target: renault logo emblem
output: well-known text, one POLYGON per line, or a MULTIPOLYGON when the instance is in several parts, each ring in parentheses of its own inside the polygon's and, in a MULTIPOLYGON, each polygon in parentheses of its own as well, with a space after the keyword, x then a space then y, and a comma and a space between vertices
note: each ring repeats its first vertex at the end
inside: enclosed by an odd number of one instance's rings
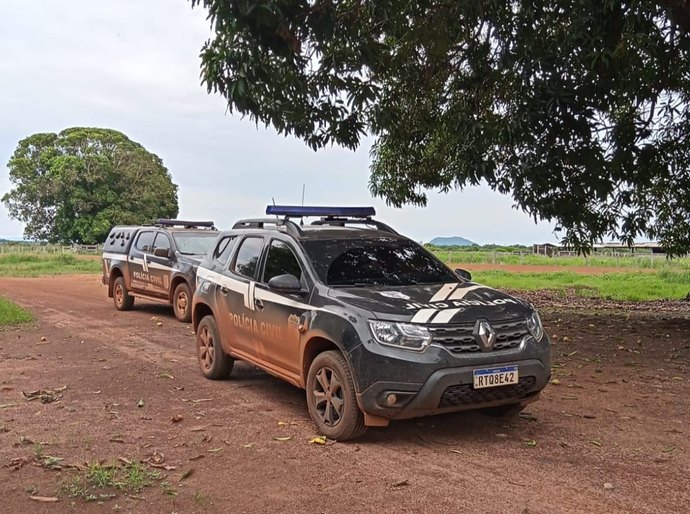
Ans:
POLYGON ((487 320, 478 320, 475 325, 473 332, 474 337, 480 345, 483 351, 490 351, 493 347, 496 340, 496 333, 487 320))

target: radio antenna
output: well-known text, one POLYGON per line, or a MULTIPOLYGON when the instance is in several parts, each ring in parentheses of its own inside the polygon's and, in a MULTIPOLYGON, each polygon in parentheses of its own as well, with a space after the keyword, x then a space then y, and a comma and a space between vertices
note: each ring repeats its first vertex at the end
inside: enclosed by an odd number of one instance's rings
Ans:
POLYGON ((304 206, 304 202, 305 194, 306 185, 307 184, 303 183, 302 194, 302 200, 301 205, 304 206))

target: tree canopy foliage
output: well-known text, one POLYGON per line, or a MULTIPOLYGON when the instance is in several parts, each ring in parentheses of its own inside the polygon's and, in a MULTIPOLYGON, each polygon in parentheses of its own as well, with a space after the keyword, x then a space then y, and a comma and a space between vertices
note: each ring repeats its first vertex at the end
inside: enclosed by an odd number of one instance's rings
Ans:
POLYGON ((93 244, 104 241, 109 229, 116 224, 133 224, 150 223, 161 217, 175 217, 178 212, 177 188, 160 158, 118 131, 99 128, 71 128, 58 133, 38 133, 21 140, 8 164, 10 182, 14 187, 2 197, 11 217, 25 223, 24 237, 52 242, 93 244))
POLYGON ((304 140, 314 150, 332 143, 355 149, 366 134, 374 135, 370 189, 394 206, 427 204, 427 190, 448 191, 482 183, 513 198, 516 205, 537 219, 554 221, 565 243, 586 250, 591 242, 612 236, 627 242, 641 236, 659 239, 672 254, 690 251, 690 103, 690 3, 683 0, 277 0, 191 0, 207 9, 215 34, 201 49, 203 83, 226 98, 229 109, 304 140))

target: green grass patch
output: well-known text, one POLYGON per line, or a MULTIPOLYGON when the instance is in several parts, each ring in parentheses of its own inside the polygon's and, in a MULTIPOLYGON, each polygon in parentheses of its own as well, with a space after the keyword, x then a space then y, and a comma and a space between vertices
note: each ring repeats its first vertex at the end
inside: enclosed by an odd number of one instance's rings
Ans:
POLYGON ((612 256, 592 254, 586 257, 582 256, 559 256, 551 257, 533 254, 528 249, 521 253, 513 252, 473 250, 433 250, 434 254, 446 263, 471 264, 533 265, 545 266, 604 267, 669 270, 690 270, 690 258, 667 259, 665 256, 640 253, 620 256, 612 256))
POLYGON ((71 254, 53 254, 9 253, 0 255, 0 276, 11 277, 32 277, 63 274, 98 274, 102 269, 100 260, 71 254))
POLYGON ((0 326, 10 325, 14 325, 29 322, 33 320, 33 316, 29 312, 15 304, 0 296, 0 326))
POLYGON ((614 300, 633 301, 668 300, 682 300, 690 293, 690 272, 672 271, 667 270, 654 272, 636 273, 612 273, 592 275, 586 275, 570 272, 520 273, 514 273, 496 270, 485 270, 472 273, 474 281, 496 288, 531 291, 547 289, 560 291, 573 290, 581 297, 596 297, 614 300))
POLYGON ((115 498, 119 491, 129 495, 138 494, 144 489, 153 485, 162 479, 162 474, 156 470, 150 470, 141 462, 134 461, 122 466, 113 463, 107 466, 97 462, 89 464, 87 469, 60 484, 57 495, 64 497, 81 498, 87 501, 100 501, 115 498))

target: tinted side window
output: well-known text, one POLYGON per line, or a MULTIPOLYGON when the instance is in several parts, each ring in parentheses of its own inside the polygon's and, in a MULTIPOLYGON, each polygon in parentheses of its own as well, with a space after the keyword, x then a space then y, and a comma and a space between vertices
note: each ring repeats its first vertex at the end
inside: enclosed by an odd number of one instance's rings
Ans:
POLYGON ((237 254, 237 257, 235 262, 234 271, 239 274, 250 278, 254 278, 256 273, 259 258, 263 244, 263 238, 250 237, 243 240, 237 254))
POLYGON ((223 266, 227 263, 230 256, 235 245, 237 240, 237 236, 229 236, 231 237, 226 237, 221 240, 216 247, 213 253, 213 257, 217 262, 223 266))
POLYGON ((273 277, 284 274, 290 274, 295 276, 301 280, 302 272, 301 268, 297 259, 293 252, 287 244, 277 240, 273 240, 269 249, 264 272, 264 277, 263 282, 267 283, 273 277))
POLYGON ((155 233, 151 231, 140 232, 136 244, 137 249, 143 252, 151 253, 154 250, 152 249, 155 233))
POLYGON ((154 250, 161 248, 165 249, 170 250, 171 246, 169 238, 166 234, 158 233, 156 236, 154 244, 154 250))

